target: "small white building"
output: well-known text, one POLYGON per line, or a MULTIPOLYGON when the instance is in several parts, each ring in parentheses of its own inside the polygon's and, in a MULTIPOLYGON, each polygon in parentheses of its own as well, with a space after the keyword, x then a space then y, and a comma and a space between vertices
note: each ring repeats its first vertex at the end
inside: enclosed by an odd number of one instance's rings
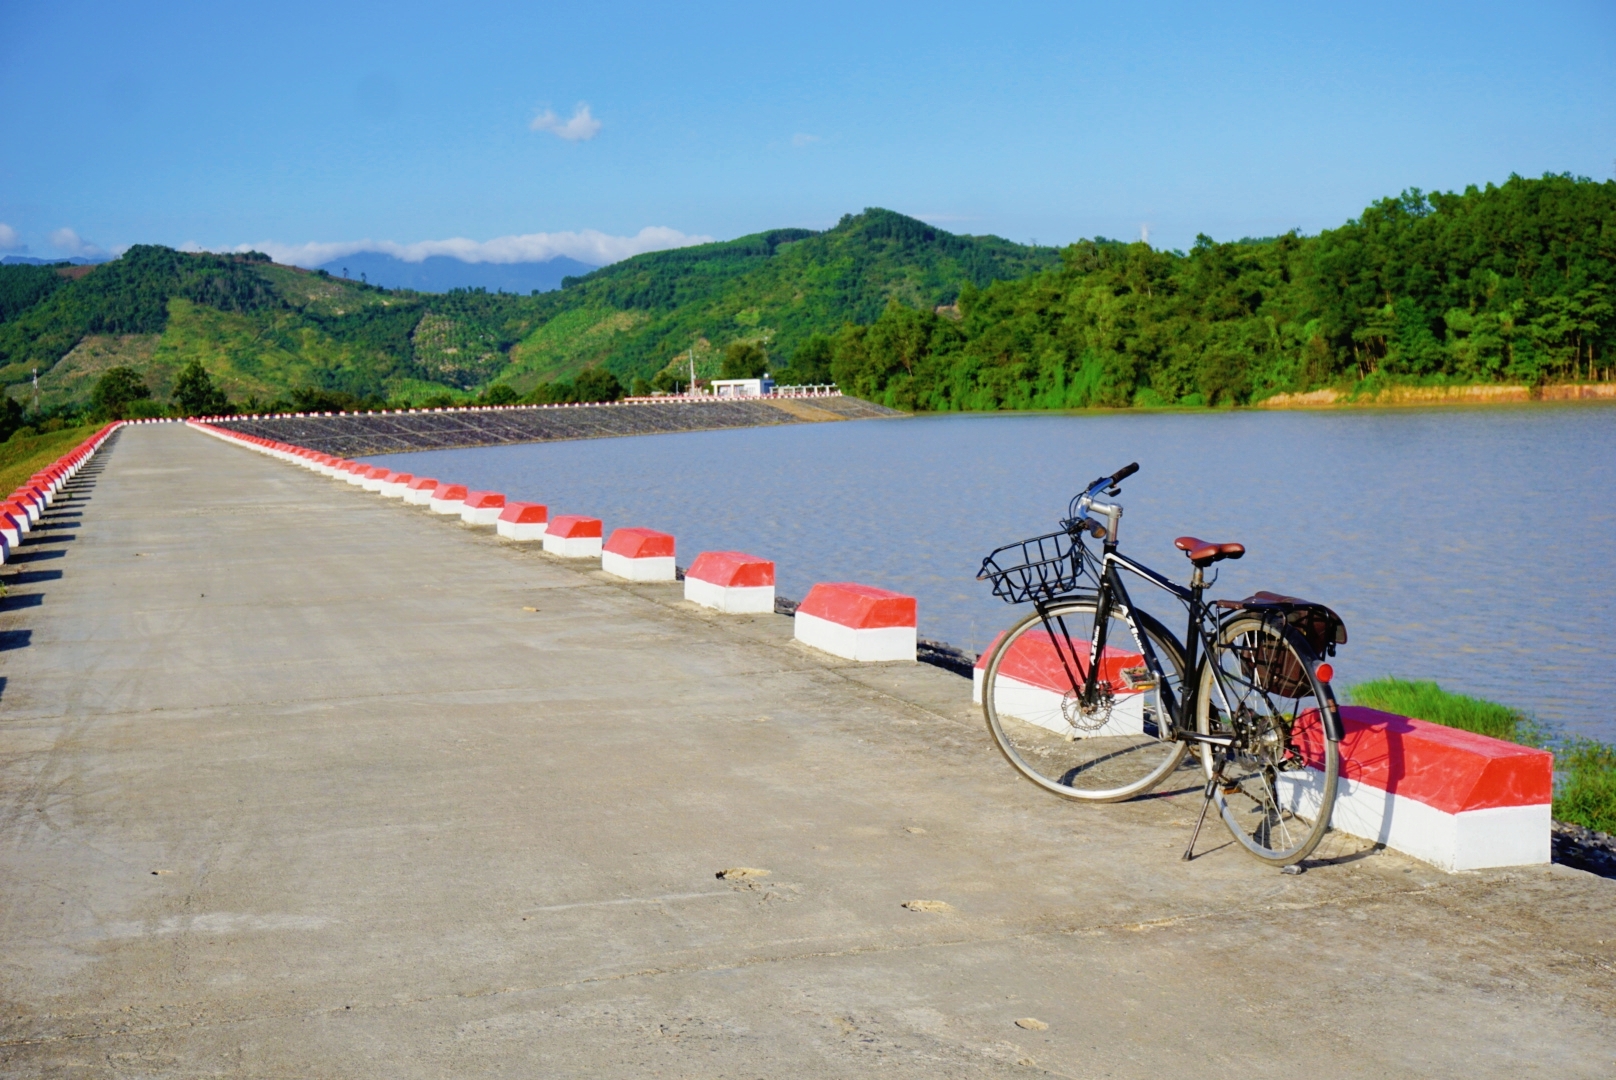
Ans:
POLYGON ((711 392, 717 397, 757 397, 772 393, 775 383, 766 373, 763 377, 750 379, 714 379, 709 384, 711 392))

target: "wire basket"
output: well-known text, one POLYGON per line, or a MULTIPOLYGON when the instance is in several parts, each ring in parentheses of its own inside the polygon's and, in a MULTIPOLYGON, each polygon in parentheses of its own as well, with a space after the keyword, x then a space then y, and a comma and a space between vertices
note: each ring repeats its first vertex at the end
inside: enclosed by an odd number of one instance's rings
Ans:
POLYGON ((984 559, 977 577, 991 582, 994 595, 1014 604, 1046 599, 1075 591, 1083 578, 1089 575, 1089 557, 1081 542, 1064 530, 998 548, 984 559))

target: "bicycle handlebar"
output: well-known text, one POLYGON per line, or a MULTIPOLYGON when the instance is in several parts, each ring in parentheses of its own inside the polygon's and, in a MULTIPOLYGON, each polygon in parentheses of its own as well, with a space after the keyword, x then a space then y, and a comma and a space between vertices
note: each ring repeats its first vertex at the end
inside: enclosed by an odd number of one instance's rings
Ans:
POLYGON ((1091 483, 1084 494, 1091 496, 1104 489, 1116 484, 1139 471, 1139 464, 1135 462, 1127 465, 1108 476, 1102 476, 1091 483))

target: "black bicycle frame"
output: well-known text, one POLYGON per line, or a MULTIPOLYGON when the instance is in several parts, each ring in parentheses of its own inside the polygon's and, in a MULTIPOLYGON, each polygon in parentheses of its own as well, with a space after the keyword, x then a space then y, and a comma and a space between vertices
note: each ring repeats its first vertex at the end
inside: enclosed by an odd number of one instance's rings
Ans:
MULTIPOLYGON (((1061 641, 1072 642, 1063 620, 1057 618, 1059 633, 1051 622, 1047 609, 1069 596, 1035 604, 1070 682, 1087 705, 1096 701, 1109 617, 1118 605, 1131 616, 1135 608, 1118 571, 1123 568, 1174 596, 1188 608, 1188 623, 1184 642, 1186 687, 1181 704, 1177 701, 1148 635, 1140 632, 1136 638, 1147 666, 1164 695, 1167 714, 1175 733, 1190 728, 1190 712, 1196 691, 1192 679, 1198 660, 1198 648, 1204 633, 1204 587, 1198 574, 1190 589, 1179 585, 1157 572, 1120 554, 1114 541, 1106 541, 1103 546, 1102 569, 1094 599, 1096 606, 1095 624, 1089 637, 1089 656, 1085 671, 1075 654, 1075 646, 1063 649, 1061 641), (1072 670, 1075 665, 1082 674, 1081 678, 1072 670)), ((1151 732, 1159 739, 1163 733, 1151 732)))

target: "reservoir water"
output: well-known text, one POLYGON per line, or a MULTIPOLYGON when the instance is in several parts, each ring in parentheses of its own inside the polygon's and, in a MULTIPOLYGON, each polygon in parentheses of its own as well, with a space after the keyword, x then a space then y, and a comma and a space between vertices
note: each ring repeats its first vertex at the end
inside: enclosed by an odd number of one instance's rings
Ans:
MULTIPOLYGON (((917 596, 921 635, 980 651, 1017 613, 974 578, 982 557, 997 546, 1055 529, 1073 492, 1095 477, 1137 460, 1142 471, 1123 485, 1122 550, 1180 581, 1190 568, 1171 540, 1182 533, 1247 545, 1245 560, 1224 564, 1213 596, 1241 597, 1263 588, 1324 601, 1343 614, 1351 637, 1336 659, 1338 685, 1388 675, 1436 680, 1449 689, 1509 703, 1565 730, 1616 742, 1616 587, 1616 408, 1540 406, 1515 409, 1132 415, 972 415, 817 424, 388 455, 369 461, 548 504, 551 512, 600 516, 607 527, 648 526, 675 534, 682 566, 704 549, 742 550, 776 560, 779 595, 800 599, 815 581, 860 581, 917 596)), ((1170 599, 1140 582, 1134 597, 1181 632, 1184 618, 1170 599)))

